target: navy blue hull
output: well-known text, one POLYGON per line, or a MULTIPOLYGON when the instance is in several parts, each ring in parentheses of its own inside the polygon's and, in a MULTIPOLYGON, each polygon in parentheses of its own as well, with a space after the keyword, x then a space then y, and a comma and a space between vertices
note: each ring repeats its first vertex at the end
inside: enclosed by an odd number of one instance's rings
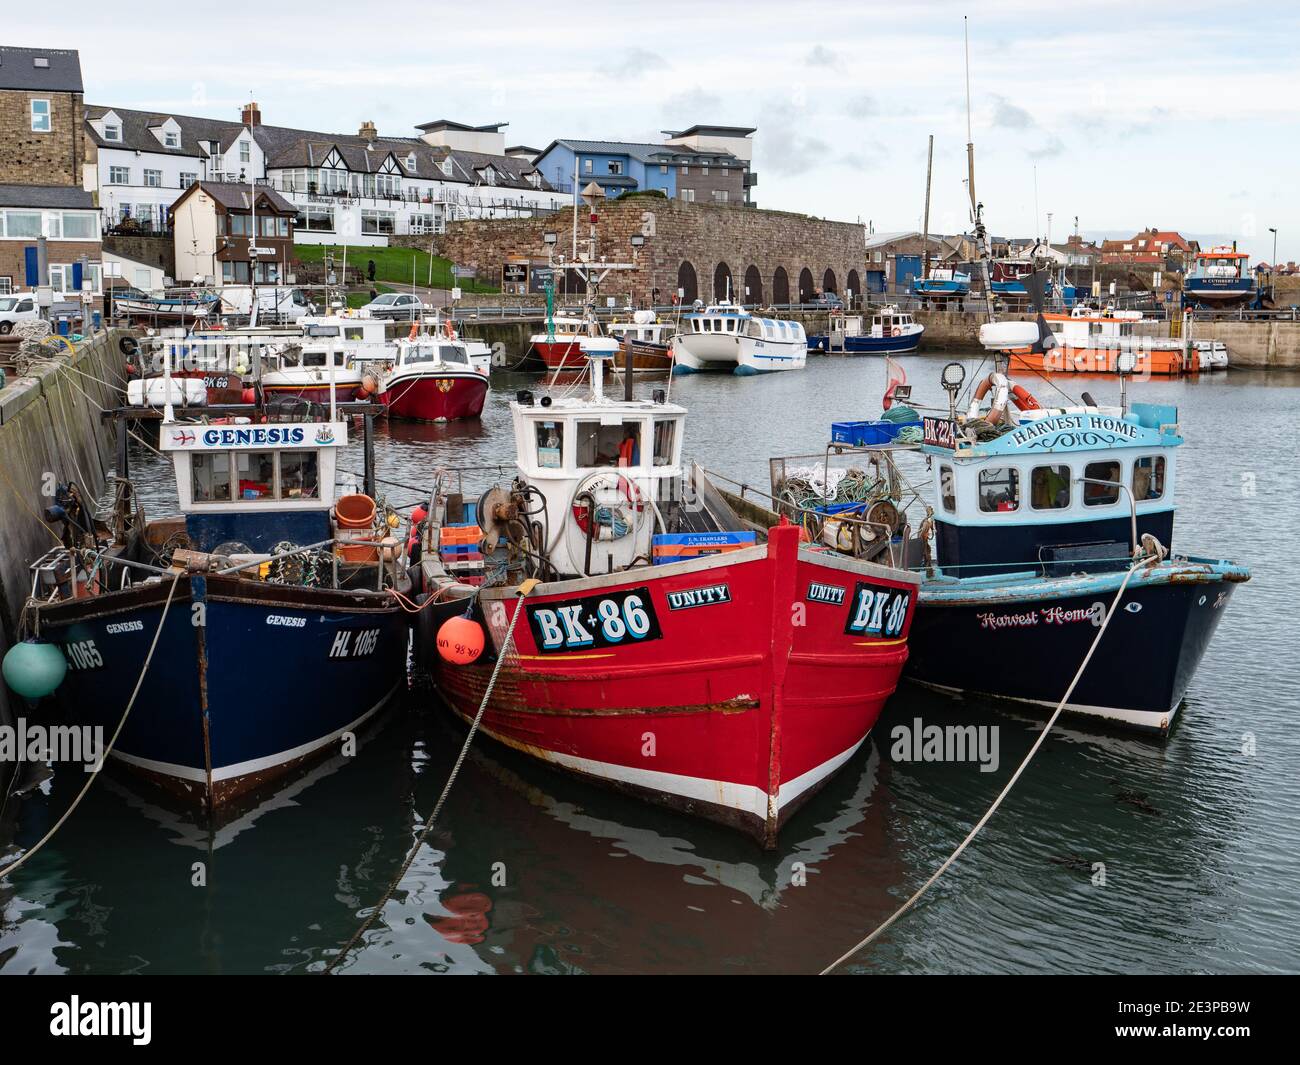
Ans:
MULTIPOLYGON (((916 332, 909 335, 898 337, 881 337, 849 336, 844 339, 844 350, 850 353, 871 354, 889 354, 913 351, 917 349, 923 332, 916 332)), ((829 338, 826 334, 808 336, 808 346, 810 350, 828 351, 829 338)))
MULTIPOLYGON (((269 585, 212 577, 181 580, 145 680, 113 754, 175 792, 218 806, 317 754, 334 750, 334 740, 375 713, 405 678, 408 623, 403 611, 376 595, 269 585), (206 624, 193 623, 201 606, 206 624), (203 689, 208 713, 205 730, 203 689)), ((42 635, 63 647, 70 667, 57 696, 62 716, 73 723, 104 727, 106 743, 125 710, 159 624, 168 587, 153 584, 41 611, 42 635)))
MULTIPOLYGON (((1121 575, 1116 575, 1081 594, 1062 597, 1011 594, 981 601, 961 601, 949 582, 939 598, 929 595, 925 583, 909 641, 906 677, 941 688, 1056 707, 1092 643, 1121 575)), ((1118 724, 1161 732, 1168 731, 1235 585, 1221 578, 1196 582, 1168 581, 1130 586, 1066 709, 1111 720, 1118 724)))

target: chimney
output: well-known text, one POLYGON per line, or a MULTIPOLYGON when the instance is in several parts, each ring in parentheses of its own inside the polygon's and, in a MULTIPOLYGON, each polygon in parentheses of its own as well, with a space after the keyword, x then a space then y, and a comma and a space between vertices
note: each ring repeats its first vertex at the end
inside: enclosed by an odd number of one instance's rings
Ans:
POLYGON ((247 104, 242 108, 241 117, 242 124, 249 127, 253 127, 261 125, 261 114, 257 102, 253 101, 247 104))
POLYGON ((373 142, 377 136, 377 129, 373 121, 368 120, 363 122, 357 135, 369 142, 373 142))

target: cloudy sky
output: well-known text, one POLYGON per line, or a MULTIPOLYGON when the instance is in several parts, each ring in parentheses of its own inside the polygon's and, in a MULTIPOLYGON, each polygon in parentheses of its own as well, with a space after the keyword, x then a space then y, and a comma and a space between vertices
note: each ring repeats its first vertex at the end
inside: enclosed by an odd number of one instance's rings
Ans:
POLYGON ((444 117, 472 124, 509 121, 508 142, 544 146, 557 136, 659 141, 659 131, 700 122, 754 126, 759 205, 872 224, 879 233, 921 227, 927 136, 936 137, 931 230, 954 233, 967 227, 964 186, 966 129, 962 14, 970 11, 972 119, 979 193, 992 231, 1015 237, 1050 231, 1057 240, 1078 226, 1087 237, 1128 234, 1141 227, 1173 228, 1200 239, 1238 240, 1258 258, 1272 258, 1271 227, 1279 228, 1278 258, 1300 259, 1300 63, 1300 8, 1290 5, 1095 0, 1083 5, 1004 0, 973 4, 937 2, 847 3, 836 0, 572 4, 502 0, 455 3, 226 2, 195 7, 137 0, 126 8, 74 0, 56 5, 30 5, 6 27, 4 43, 80 49, 88 102, 232 118, 252 94, 268 123, 351 132, 369 118, 386 134, 409 135, 416 123, 444 117))

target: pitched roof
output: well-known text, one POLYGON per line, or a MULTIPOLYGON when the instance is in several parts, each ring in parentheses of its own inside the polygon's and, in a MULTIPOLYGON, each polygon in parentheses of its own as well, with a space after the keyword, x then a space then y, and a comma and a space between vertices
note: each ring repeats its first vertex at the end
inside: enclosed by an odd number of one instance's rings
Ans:
POLYGON ((451 130, 455 131, 496 133, 510 124, 505 122, 478 126, 468 125, 445 119, 441 119, 419 125, 415 128, 426 131, 451 130))
POLYGON ((0 89, 10 89, 82 93, 83 85, 78 50, 49 49, 0 46, 0 89))
POLYGON ((202 135, 191 125, 181 123, 181 147, 168 149, 151 131, 172 116, 164 113, 139 111, 99 106, 88 106, 86 110, 87 121, 85 129, 92 140, 98 147, 146 151, 181 157, 207 158, 208 153, 198 142, 221 138, 215 135, 202 135), (101 119, 110 112, 116 114, 120 120, 120 140, 107 140, 90 123, 101 119))
POLYGON ((73 186, 57 186, 0 184, 0 207, 17 207, 63 209, 87 209, 94 207, 92 195, 83 189, 73 186))
MULTIPOLYGON (((242 211, 250 209, 252 202, 249 186, 245 183, 215 182, 206 180, 193 184, 179 197, 173 206, 173 210, 196 189, 201 189, 212 197, 215 201, 228 210, 242 211)), ((297 207, 269 186, 256 185, 257 201, 269 202, 278 213, 289 214, 297 214, 297 207)))

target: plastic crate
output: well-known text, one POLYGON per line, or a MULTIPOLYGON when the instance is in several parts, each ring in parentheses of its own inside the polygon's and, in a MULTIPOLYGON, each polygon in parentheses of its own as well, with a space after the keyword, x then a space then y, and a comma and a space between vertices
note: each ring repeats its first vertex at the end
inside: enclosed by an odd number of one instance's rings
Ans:
POLYGON ((879 420, 873 421, 840 422, 832 424, 832 442, 864 447, 891 443, 902 429, 909 427, 919 427, 923 424, 920 420, 901 422, 879 420))

